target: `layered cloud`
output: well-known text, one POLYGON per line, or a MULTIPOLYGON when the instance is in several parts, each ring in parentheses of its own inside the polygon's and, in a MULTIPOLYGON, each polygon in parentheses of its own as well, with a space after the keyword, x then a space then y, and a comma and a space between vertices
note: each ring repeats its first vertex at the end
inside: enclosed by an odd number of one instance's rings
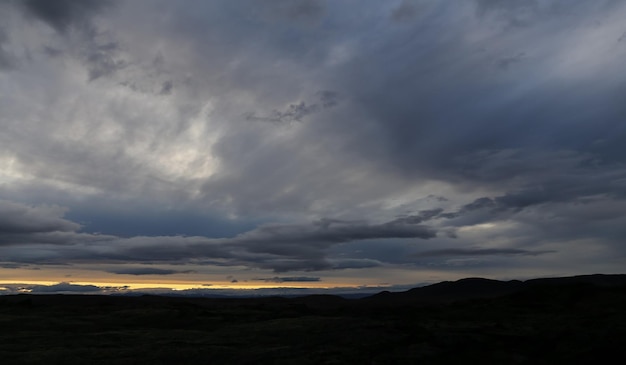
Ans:
MULTIPOLYGON (((77 225, 58 216, 58 206, 54 209, 4 202, 5 206, 19 212, 31 212, 32 217, 47 223, 46 215, 50 215, 61 223, 53 226, 32 224, 26 227, 15 225, 20 229, 17 236, 6 227, 1 237, 6 247, 0 247, 0 252, 7 262, 42 264, 74 262, 161 263, 202 263, 225 266, 243 266, 264 268, 279 272, 372 267, 380 264, 372 260, 336 259, 328 257, 328 248, 345 243, 381 239, 429 239, 436 236, 436 230, 424 225, 396 220, 380 224, 370 224, 366 222, 346 222, 338 220, 324 220, 307 224, 267 224, 231 238, 211 238, 196 236, 146 236, 124 237, 76 232, 77 225), (43 232, 41 226, 46 228, 43 232)), ((155 267, 124 267, 107 270, 111 273, 133 275, 169 275, 190 271, 162 269, 155 267)))
POLYGON ((262 278, 274 278, 273 271, 414 269, 426 265, 443 265, 451 259, 480 258, 480 267, 504 265, 521 272, 554 268, 556 275, 579 271, 614 271, 622 267, 626 176, 624 115, 624 4, 613 1, 469 1, 461 3, 422 1, 185 1, 26 1, 0 4, 0 199, 0 250, 7 265, 40 262, 173 262, 269 270, 262 278))

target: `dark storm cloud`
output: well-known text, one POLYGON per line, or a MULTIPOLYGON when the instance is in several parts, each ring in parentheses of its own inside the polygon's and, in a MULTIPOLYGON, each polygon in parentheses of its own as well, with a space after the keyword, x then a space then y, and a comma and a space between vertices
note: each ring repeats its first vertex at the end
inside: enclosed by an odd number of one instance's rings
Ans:
POLYGON ((354 223, 333 220, 332 224, 325 224, 321 225, 316 222, 310 225, 299 224, 283 225, 265 225, 225 241, 231 247, 240 247, 246 251, 233 254, 235 262, 241 260, 247 264, 280 272, 299 270, 310 271, 328 269, 339 269, 373 267, 381 264, 377 261, 369 259, 362 260, 356 259, 336 259, 327 257, 328 248, 343 243, 376 239, 386 239, 390 238, 401 239, 415 238, 420 239, 428 239, 436 236, 436 231, 431 227, 394 221, 380 224, 354 223))
POLYGON ((6 48, 9 42, 8 37, 4 29, 0 26, 0 71, 13 69, 15 66, 15 58, 13 54, 6 48))
MULTIPOLYGON (((112 39, 111 33, 100 30, 94 23, 95 18, 114 5, 115 1, 103 0, 64 0, 56 1, 34 0, 25 0, 17 2, 27 16, 45 23, 66 38, 66 43, 63 47, 70 50, 70 54, 81 60, 87 69, 88 75, 88 80, 92 81, 102 77, 108 76, 128 66, 128 61, 121 56, 120 47, 116 39, 112 39)), ((64 50, 44 45, 44 53, 52 57, 56 57, 64 53, 64 50)))
POLYGON ((418 224, 431 219, 438 217, 442 213, 443 209, 438 208, 436 209, 426 210, 420 211, 417 215, 413 215, 403 216, 396 219, 387 224, 418 224))
POLYGON ((319 19, 323 14, 325 0, 271 0, 264 3, 260 8, 270 16, 275 16, 296 21, 305 21, 305 22, 319 19))
MULTIPOLYGON (((204 260, 218 266, 240 265, 277 271, 381 267, 416 249, 407 243, 429 239, 425 251, 456 234, 455 247, 488 245, 512 257, 545 250, 542 245, 566 245, 584 238, 621 258, 622 209, 626 201, 624 74, 623 20, 624 4, 612 1, 479 1, 454 3, 421 1, 264 1, 119 2, 119 11, 109 12, 99 3, 26 1, 18 5, 31 20, 28 26, 6 22, 6 37, 0 41, 0 63, 18 56, 19 45, 44 52, 6 73, 11 90, 0 102, 2 130, 0 134, 1 196, 29 201, 42 200, 83 207, 71 219, 41 211, 31 223, 19 223, 6 215, 2 250, 18 261, 63 260, 150 262, 204 260), (83 233, 76 222, 111 235, 83 233), (72 76, 83 71, 88 77, 81 82, 72 76), (57 223, 41 223, 44 215, 57 223), (107 204, 122 207, 105 211, 107 204), (350 242, 352 251, 340 251, 350 242)), ((495 250, 475 254, 488 257, 495 250)))
POLYGON ((258 121, 275 123, 280 124, 287 124, 295 122, 302 122, 304 118, 311 114, 319 112, 325 109, 334 107, 338 104, 339 98, 337 92, 327 91, 321 91, 316 93, 319 99, 317 103, 307 105, 305 102, 300 102, 295 104, 291 104, 284 110, 274 110, 267 116, 258 116, 252 112, 246 114, 246 120, 251 121, 258 121))
POLYGON ((330 267, 337 270, 346 269, 358 269, 378 267, 383 265, 383 261, 371 259, 364 258, 366 259, 359 259, 353 258, 355 259, 334 259, 330 260, 331 263, 330 267))
POLYGON ((417 5, 415 1, 408 0, 404 0, 397 8, 395 8, 391 14, 391 18, 395 21, 400 22, 406 22, 414 20, 418 12, 417 5))
MULTIPOLYGON (((331 269, 336 266, 326 258, 326 249, 334 245, 349 242, 376 239, 394 238, 401 239, 411 238, 428 239, 436 236, 436 231, 430 227, 400 222, 390 222, 386 223, 370 225, 365 223, 336 223, 327 226, 315 224, 311 225, 267 225, 261 226, 254 230, 237 236, 228 241, 232 245, 242 247, 251 254, 258 254, 258 256, 252 256, 248 259, 256 262, 261 266, 279 271, 294 270, 298 267, 303 270, 319 270, 325 268, 331 269)), ((345 268, 349 267, 349 262, 345 262, 338 266, 345 268)))
POLYGON ((19 263, 0 263, 0 267, 2 268, 9 269, 16 269, 26 267, 30 265, 19 263))
POLYGON ((252 280, 271 282, 276 283, 295 282, 318 282, 322 280, 318 277, 308 277, 304 276, 290 277, 282 277, 274 276, 276 277, 266 278, 256 278, 252 280))
POLYGON ((63 55, 63 51, 59 49, 52 47, 48 46, 44 46, 43 51, 43 53, 47 55, 52 58, 59 57, 63 55))
MULTIPOLYGON (((75 232, 81 226, 62 218, 63 209, 56 207, 29 207, 21 204, 5 202, 5 211, 9 213, 22 213, 22 217, 29 215, 36 219, 40 213, 44 218, 50 209, 53 214, 52 225, 45 219, 39 219, 44 223, 37 225, 31 225, 37 221, 30 218, 31 226, 26 227, 10 225, 11 220, 5 219, 5 225, 15 230, 20 229, 19 234, 8 232, 0 237, 7 248, 2 254, 8 262, 25 263, 58 262, 161 262, 186 263, 203 259, 213 259, 217 265, 230 266, 240 265, 270 269, 276 272, 301 270, 306 271, 329 269, 361 268, 379 266, 380 262, 372 259, 336 258, 328 256, 328 248, 344 243, 380 239, 428 239, 436 237, 436 230, 430 227, 400 220, 377 224, 372 224, 362 221, 351 221, 327 219, 307 224, 266 224, 231 238, 218 238, 175 236, 138 236, 125 238, 109 235, 103 235, 75 232), (55 230, 61 228, 69 230, 64 232, 55 230)), ((164 275, 189 272, 152 268, 135 267, 110 270, 111 273, 137 275, 164 275)), ((426 211, 425 216, 433 215, 426 211)))
POLYGON ((193 272, 188 270, 175 270, 154 268, 138 267, 133 267, 131 268, 124 268, 107 270, 106 272, 123 275, 171 275, 181 273, 188 273, 193 272))
POLYGON ((389 222, 378 224, 356 223, 336 223, 326 226, 314 225, 274 224, 261 226, 253 231, 242 234, 232 239, 249 245, 259 242, 266 242, 278 245, 287 244, 296 242, 316 244, 323 246, 331 244, 359 240, 386 238, 415 238, 428 239, 436 236, 436 231, 431 227, 393 220, 389 222))
MULTIPOLYGON (((488 46, 489 38, 468 42, 460 32, 471 25, 461 25, 436 34, 440 26, 454 20, 454 12, 442 13, 428 23, 414 26, 414 31, 422 28, 420 37, 411 39, 409 31, 383 43, 363 47, 359 63, 343 70, 346 77, 341 79, 344 86, 351 89, 347 93, 363 107, 371 122, 377 123, 379 142, 387 144, 383 154, 370 154, 371 146, 363 143, 361 153, 375 159, 385 156, 387 162, 407 174, 425 175, 469 186, 475 182, 471 174, 474 161, 483 151, 497 151, 521 147, 522 153, 541 149, 589 151, 593 141, 613 132, 623 134, 619 116, 624 113, 614 96, 618 91, 613 84, 605 86, 591 81, 589 89, 574 90, 566 78, 565 83, 535 87, 542 80, 543 70, 549 69, 547 62, 558 54, 546 50, 544 44, 569 37, 568 29, 576 29, 578 17, 590 10, 603 15, 598 9, 575 8, 562 17, 542 18, 542 23, 502 33, 503 45, 497 49, 488 46), (544 42, 529 43, 524 40, 533 38, 536 31, 557 27, 557 32, 544 42), (416 39, 421 39, 428 44, 428 57, 423 57, 423 44, 416 39), (590 105, 597 105, 592 113, 586 112, 590 105), (493 68, 502 68, 503 74, 494 73, 493 68)), ((528 18, 535 19, 533 7, 522 1, 510 6, 508 2, 480 3, 479 13, 488 12, 496 19, 486 19, 485 24, 506 17, 518 7, 526 9, 528 18)), ((513 174, 524 175, 533 171, 516 170, 513 174)), ((607 59, 616 58, 618 54, 606 54, 607 59)), ((601 158, 617 158, 616 153, 601 158)), ((485 179, 479 184, 490 184, 485 179)), ((513 176, 500 176, 507 179, 513 176)))
POLYGON ((113 41, 94 41, 83 56, 84 61, 88 68, 88 77, 90 82, 101 77, 109 76, 118 71, 124 69, 127 65, 127 61, 119 57, 119 47, 117 43, 113 41))
POLYGON ((90 22, 94 16, 113 3, 109 0, 57 0, 53 1, 39 0, 23 0, 18 2, 27 12, 27 13, 44 22, 57 31, 62 33, 66 32, 71 28, 78 28, 82 31, 88 30, 92 31, 90 22))
MULTIPOLYGON (((480 178, 494 178, 501 181, 513 178, 523 180, 531 176, 531 180, 502 195, 493 197, 482 197, 462 206, 457 212, 441 213, 439 217, 452 219, 487 214, 483 219, 504 219, 523 210, 540 206, 548 211, 553 204, 574 203, 583 206, 589 202, 594 202, 598 199, 606 199, 607 205, 612 201, 623 201, 626 196, 626 170, 620 165, 604 164, 593 158, 576 156, 568 154, 555 156, 545 152, 541 163, 532 156, 520 157, 498 157, 493 164, 486 162, 472 173, 484 175, 480 178)), ((461 224, 466 224, 461 220, 461 224)))
POLYGON ((79 229, 80 225, 63 218, 66 209, 56 206, 29 206, 12 202, 0 200, 0 236, 15 234, 34 234, 48 232, 71 232, 79 229))
POLYGON ((170 80, 163 82, 161 89, 159 93, 159 94, 163 95, 167 95, 171 94, 173 89, 173 85, 172 81, 168 81, 170 80))
POLYGON ((285 13, 291 17, 296 19, 305 18, 315 18, 321 16, 324 9, 323 4, 325 0, 299 0, 295 1, 275 0, 278 3, 282 3, 283 9, 285 9, 285 13))
POLYGON ((509 68, 510 66, 514 64, 522 61, 525 55, 522 51, 521 53, 516 54, 511 56, 507 56, 500 59, 496 61, 496 65, 500 68, 505 70, 509 68))
MULTIPOLYGON (((515 0, 511 1, 489 0, 475 0, 476 4, 476 12, 480 17, 491 16, 497 17, 498 19, 505 20, 511 25, 516 26, 523 26, 527 25, 537 16, 539 11, 540 11, 538 2, 534 0, 515 0)), ((552 3, 554 4, 558 3, 558 1, 552 3)))
POLYGON ((428 257, 451 256, 484 256, 511 255, 534 256, 556 252, 554 251, 535 251, 522 249, 490 248, 480 248, 468 249, 460 248, 456 249, 445 249, 422 252, 412 255, 415 257, 428 257))

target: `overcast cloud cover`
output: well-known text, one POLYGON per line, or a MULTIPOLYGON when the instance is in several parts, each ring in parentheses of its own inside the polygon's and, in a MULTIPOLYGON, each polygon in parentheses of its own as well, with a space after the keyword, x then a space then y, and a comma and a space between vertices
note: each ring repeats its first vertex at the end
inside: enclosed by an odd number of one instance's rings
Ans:
POLYGON ((17 0, 0 2, 0 271, 2 279, 20 282, 54 276, 58 282, 96 280, 100 274, 119 281, 166 277, 209 285, 213 281, 342 285, 397 285, 473 276, 504 278, 623 272, 626 263, 623 239, 626 235, 626 71, 626 1, 518 0, 433 1, 305 0, 175 1, 17 0))

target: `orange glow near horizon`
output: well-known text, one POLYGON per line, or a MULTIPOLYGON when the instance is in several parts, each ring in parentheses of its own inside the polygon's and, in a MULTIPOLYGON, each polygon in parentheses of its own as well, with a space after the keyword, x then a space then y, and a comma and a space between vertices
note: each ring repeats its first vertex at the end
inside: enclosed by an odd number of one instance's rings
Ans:
POLYGON ((261 283, 239 282, 238 283, 224 282, 213 283, 209 285, 194 283, 187 283, 172 281, 122 282, 79 281, 60 281, 38 280, 0 280, 0 285, 42 285, 46 286, 55 285, 64 282, 76 285, 94 285, 106 289, 107 287, 116 288, 126 287, 130 290, 143 289, 166 289, 177 290, 200 289, 227 289, 231 290, 285 288, 303 288, 320 289, 343 288, 355 288, 360 286, 344 283, 335 283, 333 286, 323 282, 291 282, 269 283, 261 283))

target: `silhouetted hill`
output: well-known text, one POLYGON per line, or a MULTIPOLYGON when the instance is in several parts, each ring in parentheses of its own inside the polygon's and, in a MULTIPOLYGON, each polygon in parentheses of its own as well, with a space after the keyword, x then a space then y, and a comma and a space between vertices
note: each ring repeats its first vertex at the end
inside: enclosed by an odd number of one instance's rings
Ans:
POLYGON ((617 286, 626 285, 626 275, 622 274, 609 275, 601 274, 595 274, 593 275, 586 275, 566 277, 531 279, 524 282, 525 286, 540 285, 560 285, 583 284, 590 284, 600 286, 617 286))
POLYGON ((448 281, 422 287, 414 288, 404 292, 391 293, 385 292, 363 299, 365 301, 383 301, 403 303, 425 304, 429 304, 446 302, 477 298, 498 296, 513 293, 521 288, 523 282, 517 281, 512 281, 506 282, 480 278, 467 278, 452 282, 448 281))
POLYGON ((294 298, 271 297, 257 298, 205 298, 145 296, 45 295, 16 295, 0 296, 0 358, 2 364, 207 364, 447 364, 468 363, 491 364, 585 364, 612 363, 626 355, 626 275, 592 275, 576 277, 507 281, 472 278, 440 283, 399 293, 381 293, 365 299, 349 299, 328 295, 317 295, 294 298))
POLYGON ((590 275, 566 277, 533 279, 525 281, 514 280, 508 281, 502 281, 480 278, 467 278, 456 281, 447 281, 418 288, 414 288, 407 291, 393 293, 386 291, 361 299, 365 302, 386 305, 426 305, 447 303, 472 299, 501 297, 534 288, 579 285, 583 284, 603 287, 626 286, 626 275, 608 275, 597 274, 590 275))

